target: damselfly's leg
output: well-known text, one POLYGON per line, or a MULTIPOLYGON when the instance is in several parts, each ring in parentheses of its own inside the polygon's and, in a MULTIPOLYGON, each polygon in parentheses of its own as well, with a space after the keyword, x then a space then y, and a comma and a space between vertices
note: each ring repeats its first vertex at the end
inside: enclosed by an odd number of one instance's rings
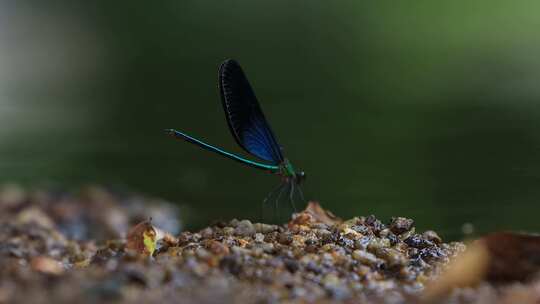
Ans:
MULTIPOLYGON (((264 218, 264 206, 265 206, 267 201, 279 190, 280 192, 283 191, 284 182, 280 182, 265 198, 263 201, 261 208, 261 220, 265 219, 264 218)), ((274 216, 276 211, 274 211, 273 210, 274 216)))
POLYGON ((278 206, 279 200, 285 189, 288 189, 290 185, 288 184, 290 183, 283 183, 284 187, 282 187, 275 201, 275 206, 274 206, 276 214, 277 215, 276 220, 280 221, 279 220, 279 211, 278 206))
POLYGON ((265 204, 272 195, 283 186, 283 182, 279 182, 281 183, 279 184, 267 195, 263 201, 263 204, 265 204))
POLYGON ((301 187, 299 184, 298 187, 299 192, 302 202, 305 202, 306 201, 301 187))
POLYGON ((289 199, 294 212, 296 213, 296 208, 294 202, 295 183, 293 180, 290 184, 290 188, 291 188, 289 195, 289 199))
POLYGON ((276 210, 278 208, 278 204, 279 200, 285 189, 290 188, 287 186, 291 186, 287 183, 283 183, 282 185, 284 186, 280 191, 275 201, 275 206, 276 210))

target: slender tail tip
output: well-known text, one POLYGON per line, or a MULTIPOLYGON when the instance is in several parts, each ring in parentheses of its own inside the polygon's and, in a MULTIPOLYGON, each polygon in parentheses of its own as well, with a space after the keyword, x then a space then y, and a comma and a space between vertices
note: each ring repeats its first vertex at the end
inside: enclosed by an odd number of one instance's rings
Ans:
POLYGON ((164 131, 167 135, 174 136, 175 132, 175 130, 173 129, 164 129, 164 131))

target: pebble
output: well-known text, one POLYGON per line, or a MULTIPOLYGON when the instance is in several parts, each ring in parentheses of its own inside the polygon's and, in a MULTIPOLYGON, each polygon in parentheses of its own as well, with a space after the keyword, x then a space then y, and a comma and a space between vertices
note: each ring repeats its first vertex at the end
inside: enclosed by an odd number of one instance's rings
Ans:
POLYGON ((264 242, 265 236, 261 233, 256 233, 253 238, 255 242, 260 243, 264 242))
POLYGON ((247 236, 251 236, 255 234, 256 232, 255 228, 252 223, 248 220, 243 220, 239 222, 238 223, 234 231, 235 235, 247 237, 247 236))
POLYGON ((363 264, 374 267, 380 264, 381 260, 380 260, 373 254, 369 252, 361 250, 354 250, 352 254, 352 257, 363 264))
POLYGON ((442 240, 435 231, 429 230, 428 230, 423 233, 422 232, 422 237, 437 244, 441 244, 442 242, 442 240))
POLYGON ((413 226, 415 222, 411 219, 406 218, 402 217, 393 217, 391 221, 390 226, 390 230, 394 233, 398 235, 399 235, 410 230, 413 226))

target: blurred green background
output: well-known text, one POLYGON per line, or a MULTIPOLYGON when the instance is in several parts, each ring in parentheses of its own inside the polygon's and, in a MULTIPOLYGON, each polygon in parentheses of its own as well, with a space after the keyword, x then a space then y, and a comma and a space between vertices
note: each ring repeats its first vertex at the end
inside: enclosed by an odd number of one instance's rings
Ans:
POLYGON ((539 2, 477 1, 426 1, 381 3, 312 1, 180 1, 15 1, 0 4, 0 181, 75 187, 88 183, 117 185, 183 204, 190 213, 185 219, 190 229, 217 219, 260 218, 262 199, 278 182, 277 177, 245 167, 164 135, 163 128, 176 128, 231 151, 241 152, 228 131, 216 86, 218 64, 228 56, 241 62, 253 85, 267 117, 292 163, 308 172, 305 194, 342 217, 375 214, 384 220, 396 215, 413 217, 420 229, 433 229, 450 238, 460 238, 463 223, 473 223, 477 233, 506 229, 540 231, 538 216, 540 193, 540 85, 539 2))

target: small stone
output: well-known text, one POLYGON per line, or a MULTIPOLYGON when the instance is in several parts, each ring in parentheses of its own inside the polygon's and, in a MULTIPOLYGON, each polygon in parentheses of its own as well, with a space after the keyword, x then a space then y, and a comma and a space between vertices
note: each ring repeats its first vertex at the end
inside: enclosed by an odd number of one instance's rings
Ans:
POLYGON ((325 229, 317 229, 316 231, 315 229, 315 233, 319 238, 323 238, 323 239, 328 236, 331 236, 332 234, 329 230, 325 229))
POLYGON ((397 235, 398 237, 398 239, 402 240, 402 241, 406 239, 415 234, 415 227, 412 227, 410 230, 403 233, 399 235, 397 235))
POLYGON ((237 246, 233 246, 231 249, 233 253, 240 255, 248 255, 250 254, 250 250, 237 246))
POLYGON ((234 231, 235 234, 241 236, 251 236, 255 234, 256 232, 255 228, 252 223, 248 220, 243 220, 239 222, 238 223, 234 231))
POLYGON ((289 233, 280 233, 278 242, 284 245, 289 245, 293 242, 293 238, 291 234, 289 233))
POLYGON ((380 260, 373 254, 366 251, 360 250, 354 250, 352 254, 353 259, 357 260, 363 264, 370 266, 375 266, 379 264, 380 264, 380 260))
POLYGON ((33 258, 30 263, 31 267, 34 271, 40 272, 45 274, 54 275, 59 275, 63 273, 64 272, 64 268, 61 264, 61 263, 51 258, 43 256, 40 256, 33 258))
POLYGON ((200 231, 200 235, 205 239, 209 239, 213 237, 213 229, 210 227, 208 227, 200 231))
POLYGON ((320 275, 323 271, 322 267, 318 266, 314 261, 310 261, 306 264, 305 269, 308 271, 318 275, 319 273, 320 275))
POLYGON ((248 240, 244 239, 239 239, 237 240, 238 246, 239 246, 243 248, 244 248, 250 244, 250 242, 248 240))
POLYGON ((354 230, 359 233, 363 235, 367 235, 369 232, 369 228, 367 226, 361 225, 354 225, 350 227, 352 228, 350 229, 354 230))
POLYGON ((432 247, 427 247, 420 250, 419 255, 421 258, 428 262, 446 257, 440 248, 435 246, 430 246, 432 247))
POLYGON ((264 242, 265 236, 261 233, 256 233, 253 238, 255 242, 260 243, 264 242))
POLYGON ((305 245, 308 246, 313 246, 317 244, 318 242, 318 240, 309 238, 310 239, 306 239, 305 241, 305 245))
POLYGON ((350 297, 350 292, 348 288, 344 287, 341 281, 336 275, 332 274, 328 274, 323 277, 322 283, 325 288, 332 298, 336 299, 337 300, 343 300, 349 297, 350 297))
POLYGON ((379 236, 382 237, 386 237, 391 233, 389 229, 387 228, 385 229, 384 229, 379 232, 379 236))
POLYGON ((172 235, 167 233, 163 236, 162 241, 165 244, 169 247, 173 246, 177 246, 179 244, 179 240, 172 235))
POLYGON ((422 234, 423 238, 424 238, 435 243, 436 244, 441 244, 442 242, 442 240, 435 231, 429 230, 427 231, 426 231, 422 234))
POLYGON ((400 252, 399 251, 392 248, 384 248, 377 252, 377 256, 383 259, 387 262, 388 266, 391 267, 403 266, 407 264, 407 260, 405 256, 400 252))
POLYGON ((16 219, 18 223, 25 224, 35 224, 47 229, 54 229, 55 225, 53 220, 44 211, 37 207, 31 207, 25 209, 21 212, 17 214, 16 219))
POLYGON ((235 218, 236 219, 232 219, 229 223, 230 226, 234 228, 236 228, 238 225, 240 221, 239 220, 235 218))
POLYGON ((202 235, 199 233, 193 233, 192 236, 192 241, 194 242, 198 242, 202 239, 202 235))
POLYGON ((236 257, 232 256, 225 256, 220 262, 219 264, 220 268, 224 269, 230 273, 234 275, 238 275, 241 273, 242 269, 242 264, 238 261, 236 257))
POLYGON ((365 236, 361 238, 360 239, 355 241, 354 246, 355 249, 360 249, 365 250, 371 241, 373 237, 367 236, 365 236))
POLYGON ((272 225, 261 223, 256 223, 252 225, 255 227, 256 232, 265 234, 278 230, 278 226, 276 225, 272 225))
POLYGON ((434 243, 426 239, 423 239, 420 235, 416 234, 415 234, 404 240, 405 243, 411 247, 421 249, 434 246, 434 243))
POLYGON ((413 226, 415 222, 411 219, 406 218, 402 217, 393 217, 391 221, 390 226, 390 230, 394 233, 398 235, 410 230, 413 226))
POLYGON ((279 235, 277 231, 273 231, 273 232, 268 233, 264 235, 264 242, 272 243, 277 242, 277 237, 278 239, 279 235))
POLYGON ((270 254, 274 253, 275 249, 274 245, 270 243, 264 243, 262 246, 263 251, 266 253, 270 254))
POLYGON ((365 224, 371 227, 373 232, 377 234, 382 230, 385 229, 385 225, 380 222, 374 215, 369 215, 365 220, 365 224))
POLYGON ((219 255, 227 255, 229 252, 229 248, 220 242, 213 240, 209 242, 207 246, 208 250, 213 253, 219 255))
POLYGON ((309 245, 305 247, 305 251, 308 253, 316 253, 318 251, 318 247, 311 245, 309 245))
POLYGON ((225 227, 224 229, 223 227, 223 231, 222 229, 224 235, 227 236, 231 236, 235 233, 235 229, 231 227, 225 227))
POLYGON ((292 246, 297 248, 305 246, 305 238, 303 236, 299 235, 293 235, 292 237, 292 241, 291 246, 292 246))
POLYGON ((290 259, 285 259, 284 264, 284 265, 289 272, 294 273, 298 270, 300 266, 298 262, 296 260, 290 259))
POLYGON ((181 246, 186 245, 191 242, 192 238, 192 234, 189 232, 182 232, 178 237, 178 245, 180 245, 181 246))
POLYGON ((343 230, 342 234, 346 237, 350 239, 358 239, 363 236, 361 234, 354 230, 349 228, 347 228, 343 230))
POLYGON ((376 238, 372 238, 370 242, 367 247, 368 250, 372 252, 375 252, 380 249, 390 247, 390 240, 382 238, 378 238, 374 237, 376 238))
POLYGON ((391 242, 389 243, 393 246, 399 243, 399 239, 396 235, 391 232, 387 235, 387 239, 391 242))

